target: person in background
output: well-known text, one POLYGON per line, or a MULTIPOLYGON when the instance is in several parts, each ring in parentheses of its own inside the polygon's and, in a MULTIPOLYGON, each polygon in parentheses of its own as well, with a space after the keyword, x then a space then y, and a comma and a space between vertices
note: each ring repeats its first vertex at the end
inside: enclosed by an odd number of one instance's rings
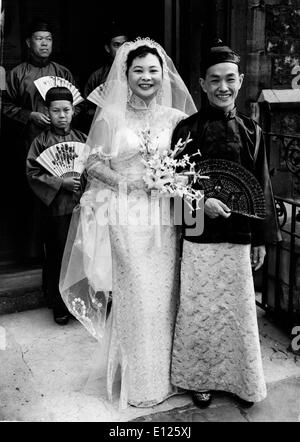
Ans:
POLYGON ((55 322, 60 325, 66 325, 69 319, 68 311, 59 293, 59 277, 63 253, 73 209, 79 201, 83 190, 83 179, 72 177, 59 177, 51 175, 36 159, 45 149, 58 143, 66 143, 70 141, 85 143, 87 136, 78 130, 72 129, 71 124, 74 112, 72 91, 64 87, 52 87, 46 94, 45 101, 48 111, 46 115, 50 125, 33 140, 28 153, 26 167, 28 182, 33 192, 39 199, 42 211, 42 221, 46 255, 46 274, 47 292, 51 302, 55 322))
MULTIPOLYGON (((117 51, 128 39, 127 32, 119 25, 114 22, 105 33, 104 48, 106 52, 107 56, 107 62, 98 69, 91 74, 86 83, 84 89, 84 98, 87 98, 91 92, 106 81, 109 72, 117 51)), ((95 104, 87 100, 85 103, 85 124, 88 130, 91 124, 96 108, 95 104)))
POLYGON ((104 47, 107 54, 108 58, 107 62, 98 69, 92 73, 88 79, 84 88, 84 97, 86 98, 96 87, 105 82, 114 59, 117 51, 128 39, 127 32, 120 26, 115 23, 114 22, 105 34, 105 42, 104 47))
POLYGON ((15 67, 7 74, 6 83, 6 89, 3 93, 2 109, 4 116, 12 122, 11 126, 17 136, 18 149, 16 159, 16 167, 19 171, 15 185, 18 187, 19 207, 23 221, 22 227, 19 231, 20 256, 24 262, 34 262, 43 260, 43 246, 39 229, 39 213, 35 199, 29 189, 25 171, 26 157, 30 146, 35 137, 39 135, 42 131, 50 127, 50 119, 45 102, 33 81, 45 76, 57 76, 62 77, 74 84, 73 76, 67 68, 51 60, 51 56, 53 48, 53 34, 51 26, 46 21, 34 20, 29 27, 26 40, 29 53, 28 59, 15 67))

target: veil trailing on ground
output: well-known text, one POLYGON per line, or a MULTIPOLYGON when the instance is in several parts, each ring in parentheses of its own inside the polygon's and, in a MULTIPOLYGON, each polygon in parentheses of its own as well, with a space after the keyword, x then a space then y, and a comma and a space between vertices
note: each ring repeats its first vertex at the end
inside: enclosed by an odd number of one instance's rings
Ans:
POLYGON ((192 98, 169 56, 159 44, 148 38, 139 38, 134 41, 124 43, 117 53, 104 86, 99 90, 97 110, 90 131, 87 142, 90 148, 90 156, 88 160, 87 169, 89 176, 86 190, 81 199, 79 207, 74 210, 62 264, 60 284, 61 294, 69 310, 87 329, 93 336, 99 340, 104 336, 107 313, 107 305, 111 295, 113 299, 111 252, 109 233, 109 207, 114 191, 118 190, 117 183, 112 179, 111 184, 102 182, 90 173, 94 166, 108 165, 110 160, 117 157, 122 141, 118 135, 120 127, 126 126, 126 115, 128 106, 132 93, 128 86, 126 71, 128 54, 140 46, 146 46, 157 49, 163 63, 163 77, 162 86, 155 98, 157 105, 171 107, 190 115, 196 112, 196 108, 192 98))

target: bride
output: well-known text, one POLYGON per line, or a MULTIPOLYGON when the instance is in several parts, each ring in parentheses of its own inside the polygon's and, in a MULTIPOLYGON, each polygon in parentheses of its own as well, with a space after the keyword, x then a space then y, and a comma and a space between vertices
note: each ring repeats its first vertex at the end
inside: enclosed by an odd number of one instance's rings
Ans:
POLYGON ((156 143, 161 152, 170 147, 172 131, 180 120, 197 111, 188 91, 171 60, 161 46, 148 38, 125 43, 118 51, 104 87, 97 90, 99 106, 93 122, 87 143, 91 149, 87 165, 88 185, 78 208, 74 212, 62 266, 60 286, 62 296, 69 310, 101 343, 101 364, 108 396, 111 400, 118 372, 121 376, 120 391, 120 407, 130 406, 147 407, 160 403, 176 391, 170 382, 170 363, 174 323, 178 292, 179 260, 179 236, 175 224, 165 225, 150 213, 152 198, 143 181, 144 169, 140 152, 141 143, 156 143), (111 300, 111 311, 106 310, 111 300))

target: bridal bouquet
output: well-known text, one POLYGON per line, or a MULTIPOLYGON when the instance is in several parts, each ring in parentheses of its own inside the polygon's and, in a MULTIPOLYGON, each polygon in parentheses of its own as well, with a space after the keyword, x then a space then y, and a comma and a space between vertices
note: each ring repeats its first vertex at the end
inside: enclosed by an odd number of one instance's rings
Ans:
POLYGON ((196 182, 198 178, 204 179, 209 177, 200 176, 195 170, 196 163, 192 161, 192 157, 201 155, 200 149, 193 155, 186 154, 180 159, 175 158, 183 151, 188 143, 192 140, 189 134, 185 141, 179 140, 173 149, 167 149, 163 151, 159 150, 158 142, 150 136, 150 129, 146 129, 140 132, 141 145, 140 146, 140 152, 142 156, 142 161, 145 167, 145 174, 143 178, 149 190, 155 190, 162 194, 183 197, 192 210, 193 208, 192 202, 196 201, 196 210, 200 208, 199 204, 204 194, 199 190, 193 189, 192 184, 196 182), (184 170, 181 173, 177 170, 184 170))

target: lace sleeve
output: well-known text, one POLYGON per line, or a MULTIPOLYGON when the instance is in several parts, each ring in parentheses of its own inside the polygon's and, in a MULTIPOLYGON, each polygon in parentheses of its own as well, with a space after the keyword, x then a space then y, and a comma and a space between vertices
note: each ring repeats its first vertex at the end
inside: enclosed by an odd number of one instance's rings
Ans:
POLYGON ((88 175, 101 181, 108 185, 108 186, 114 190, 118 190, 119 184, 126 181, 126 178, 116 172, 110 167, 109 160, 101 158, 101 148, 100 146, 97 148, 93 148, 88 158, 86 168, 88 175))
POLYGON ((112 128, 111 118, 107 118, 93 123, 87 142, 91 147, 90 154, 88 158, 86 168, 88 175, 92 178, 100 180, 114 190, 118 189, 119 184, 126 181, 125 177, 124 177, 115 171, 110 167, 111 149, 113 126, 112 128))

